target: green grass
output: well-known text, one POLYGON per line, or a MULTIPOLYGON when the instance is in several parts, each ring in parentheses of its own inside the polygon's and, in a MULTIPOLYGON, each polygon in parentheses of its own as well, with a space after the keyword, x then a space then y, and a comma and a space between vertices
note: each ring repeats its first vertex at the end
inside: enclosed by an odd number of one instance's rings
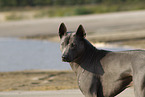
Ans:
POLYGON ((144 3, 138 2, 140 3, 133 3, 129 4, 131 3, 113 4, 106 4, 90 5, 82 5, 76 6, 78 5, 74 6, 59 6, 43 7, 33 7, 35 8, 28 7, 22 8, 24 7, 18 8, 11 8, 10 10, 6 9, 4 10, 9 12, 12 14, 7 15, 6 19, 9 20, 17 20, 24 19, 26 18, 22 16, 24 15, 20 15, 14 14, 14 12, 18 12, 20 13, 24 11, 32 11, 36 13, 31 17, 35 18, 50 17, 58 17, 69 16, 80 15, 93 14, 106 13, 111 12, 128 11, 137 10, 141 10, 145 9, 144 3))
POLYGON ((35 16, 35 17, 39 18, 37 17, 55 17, 70 16, 78 15, 93 14, 105 13, 112 12, 125 11, 140 10, 145 9, 144 3, 139 3, 137 4, 107 4, 93 5, 89 5, 73 6, 67 6, 61 7, 63 6, 52 7, 45 9, 39 10, 35 16))
POLYGON ((22 15, 20 13, 19 15, 14 12, 12 12, 12 13, 6 16, 6 20, 20 20, 25 19, 27 18, 22 15))
POLYGON ((36 18, 43 17, 56 17, 69 16, 75 15, 73 9, 74 11, 74 6, 73 8, 69 7, 48 7, 50 8, 45 9, 47 8, 43 9, 41 9, 38 11, 37 12, 35 15, 36 18))

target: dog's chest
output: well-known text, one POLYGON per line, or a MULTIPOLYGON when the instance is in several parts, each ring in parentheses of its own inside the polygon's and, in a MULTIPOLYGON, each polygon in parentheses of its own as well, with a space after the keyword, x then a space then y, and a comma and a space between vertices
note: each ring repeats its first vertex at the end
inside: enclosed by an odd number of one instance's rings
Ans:
POLYGON ((78 85, 80 89, 84 95, 88 94, 89 95, 95 94, 97 92, 96 85, 96 81, 97 83, 96 79, 95 79, 93 74, 84 70, 83 70, 78 74, 77 75, 78 85))

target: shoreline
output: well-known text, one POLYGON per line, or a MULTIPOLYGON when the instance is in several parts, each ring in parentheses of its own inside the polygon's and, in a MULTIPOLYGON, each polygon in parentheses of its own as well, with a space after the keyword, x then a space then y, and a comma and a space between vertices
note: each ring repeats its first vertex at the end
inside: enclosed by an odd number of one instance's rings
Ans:
MULTIPOLYGON (((111 35, 107 36, 109 35, 103 35, 93 36, 89 34, 88 33, 87 38, 91 43, 96 44, 100 44, 100 43, 112 45, 113 44, 115 44, 115 46, 118 45, 116 46, 121 46, 134 48, 139 49, 137 48, 141 49, 145 49, 145 33, 143 32, 144 33, 140 32, 142 33, 128 33, 128 35, 124 34, 120 35, 122 36, 115 34, 117 35, 109 36, 111 35), (138 34, 140 35, 137 35, 138 34)), ((58 43, 60 41, 59 36, 55 35, 50 36, 48 35, 33 35, 35 36, 30 36, 20 37, 20 39, 27 39, 38 40, 42 41, 40 40, 44 41, 43 40, 52 42, 56 42, 58 43)), ((104 46, 105 48, 105 45, 104 46)))

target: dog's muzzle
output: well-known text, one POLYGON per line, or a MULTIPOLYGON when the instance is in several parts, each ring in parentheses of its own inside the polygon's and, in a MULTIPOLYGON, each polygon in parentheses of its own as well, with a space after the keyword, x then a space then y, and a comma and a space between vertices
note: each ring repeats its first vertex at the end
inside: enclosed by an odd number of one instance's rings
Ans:
POLYGON ((69 58, 67 57, 69 56, 63 55, 62 57, 62 61, 66 62, 70 62, 69 58))

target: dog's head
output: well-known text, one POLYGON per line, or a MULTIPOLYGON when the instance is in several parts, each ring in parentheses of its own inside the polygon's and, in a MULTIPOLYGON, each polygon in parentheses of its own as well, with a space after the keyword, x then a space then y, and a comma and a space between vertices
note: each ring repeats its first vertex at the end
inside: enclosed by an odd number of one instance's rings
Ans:
POLYGON ((77 59, 83 54, 85 46, 84 43, 84 39, 86 35, 85 31, 82 25, 79 26, 76 32, 67 32, 67 29, 64 23, 62 23, 59 28, 59 34, 61 41, 60 50, 61 48, 62 56, 62 60, 66 62, 72 62, 77 59))

